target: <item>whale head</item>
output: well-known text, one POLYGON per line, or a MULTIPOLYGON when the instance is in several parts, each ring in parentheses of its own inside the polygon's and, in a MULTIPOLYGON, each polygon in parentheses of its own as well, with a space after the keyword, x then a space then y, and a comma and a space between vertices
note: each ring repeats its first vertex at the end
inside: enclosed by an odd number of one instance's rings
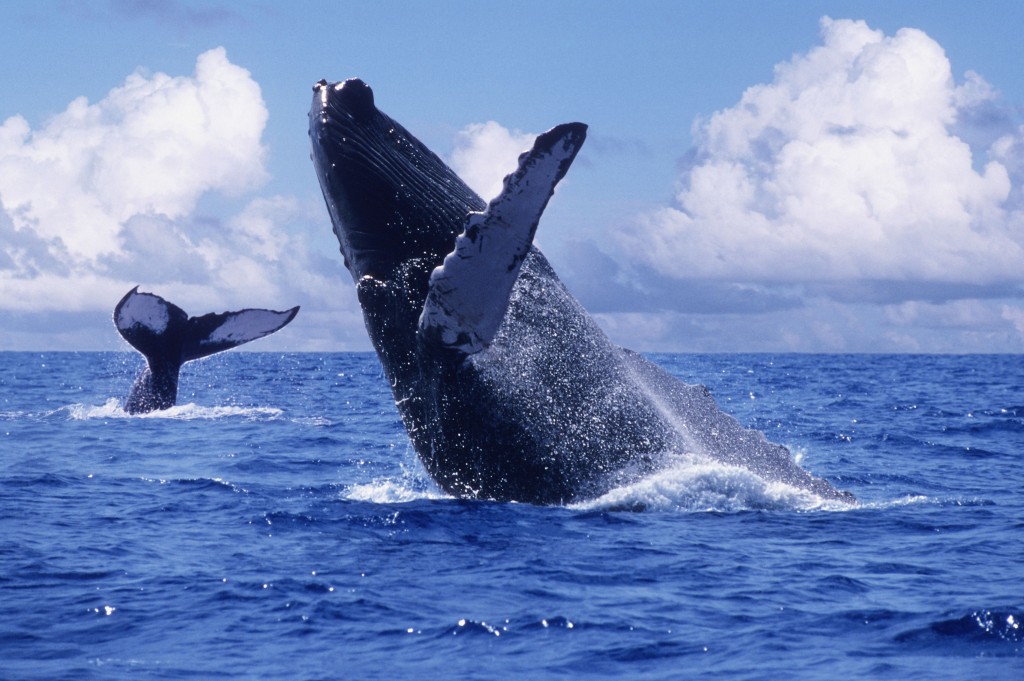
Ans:
POLYGON ((450 252, 469 212, 482 210, 485 204, 443 161, 393 119, 376 109, 372 89, 358 78, 335 83, 321 81, 315 85, 309 120, 311 155, 346 266, 357 283, 367 277, 386 282, 412 267, 426 276, 450 252))

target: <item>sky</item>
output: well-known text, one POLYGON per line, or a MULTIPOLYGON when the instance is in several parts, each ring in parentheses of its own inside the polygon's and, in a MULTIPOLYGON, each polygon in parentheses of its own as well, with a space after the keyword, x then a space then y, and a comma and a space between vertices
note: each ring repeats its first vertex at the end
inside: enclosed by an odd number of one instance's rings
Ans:
POLYGON ((546 211, 535 239, 568 286, 616 343, 646 352, 893 352, 964 353, 1024 351, 1024 66, 1020 46, 1024 2, 992 2, 579 0, 197 2, 182 0, 36 0, 0 5, 0 350, 125 350, 110 320, 115 303, 132 287, 157 293, 194 314, 250 307, 303 308, 289 327, 248 347, 258 351, 370 350, 350 275, 344 268, 309 156, 307 115, 315 81, 361 77, 373 88, 377 105, 439 154, 487 200, 535 135, 565 121, 588 123, 588 140, 546 211))

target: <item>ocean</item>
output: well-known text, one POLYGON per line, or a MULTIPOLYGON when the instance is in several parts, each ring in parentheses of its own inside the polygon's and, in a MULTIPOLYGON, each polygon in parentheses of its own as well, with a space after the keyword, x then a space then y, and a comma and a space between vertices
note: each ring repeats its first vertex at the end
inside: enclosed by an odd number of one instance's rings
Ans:
POLYGON ((650 355, 685 382, 706 384, 724 409, 792 451, 805 468, 860 498, 855 508, 824 501, 727 466, 681 465, 587 502, 556 508, 456 499, 441 494, 426 477, 406 438, 375 354, 294 354, 229 352, 184 366, 176 408, 131 418, 121 409, 142 357, 129 353, 0 353, 0 679, 691 679, 1024 679, 1024 356, 795 355, 650 355))

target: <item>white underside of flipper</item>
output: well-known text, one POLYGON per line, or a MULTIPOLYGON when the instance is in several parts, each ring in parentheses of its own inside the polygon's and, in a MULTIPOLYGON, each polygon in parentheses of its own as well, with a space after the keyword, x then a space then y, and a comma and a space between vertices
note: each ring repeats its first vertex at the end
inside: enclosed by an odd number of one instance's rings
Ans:
POLYGON ((431 274, 428 293, 419 322, 419 333, 428 342, 468 354, 479 352, 492 342, 505 315, 511 293, 523 261, 530 250, 539 220, 557 184, 565 174, 585 139, 586 125, 575 123, 558 126, 538 137, 532 149, 520 156, 517 170, 505 178, 503 190, 482 213, 470 213, 465 229, 456 240, 455 248, 431 274))

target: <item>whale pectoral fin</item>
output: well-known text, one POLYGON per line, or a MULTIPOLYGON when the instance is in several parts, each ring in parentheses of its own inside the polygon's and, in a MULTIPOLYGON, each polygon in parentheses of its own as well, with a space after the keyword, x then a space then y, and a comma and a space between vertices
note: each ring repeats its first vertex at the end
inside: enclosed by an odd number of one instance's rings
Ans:
POLYGON ((140 293, 137 285, 123 297, 115 307, 113 318, 117 330, 128 343, 148 358, 155 353, 163 351, 168 331, 187 320, 187 314, 180 308, 157 295, 149 293, 140 293))
POLYGON ((533 148, 519 156, 518 169, 505 178, 502 192, 491 201, 483 213, 469 213, 465 229, 456 240, 455 248, 431 274, 428 293, 419 322, 420 336, 430 343, 469 354, 483 350, 491 343, 505 315, 512 289, 518 276, 522 262, 529 253, 540 218, 557 185, 569 168, 585 139, 587 126, 581 123, 570 123, 557 126, 536 138, 533 148))
POLYGON ((269 335, 284 327, 295 317, 299 310, 298 306, 285 311, 277 311, 262 309, 246 309, 234 312, 212 313, 189 319, 182 352, 183 362, 207 356, 269 335))

